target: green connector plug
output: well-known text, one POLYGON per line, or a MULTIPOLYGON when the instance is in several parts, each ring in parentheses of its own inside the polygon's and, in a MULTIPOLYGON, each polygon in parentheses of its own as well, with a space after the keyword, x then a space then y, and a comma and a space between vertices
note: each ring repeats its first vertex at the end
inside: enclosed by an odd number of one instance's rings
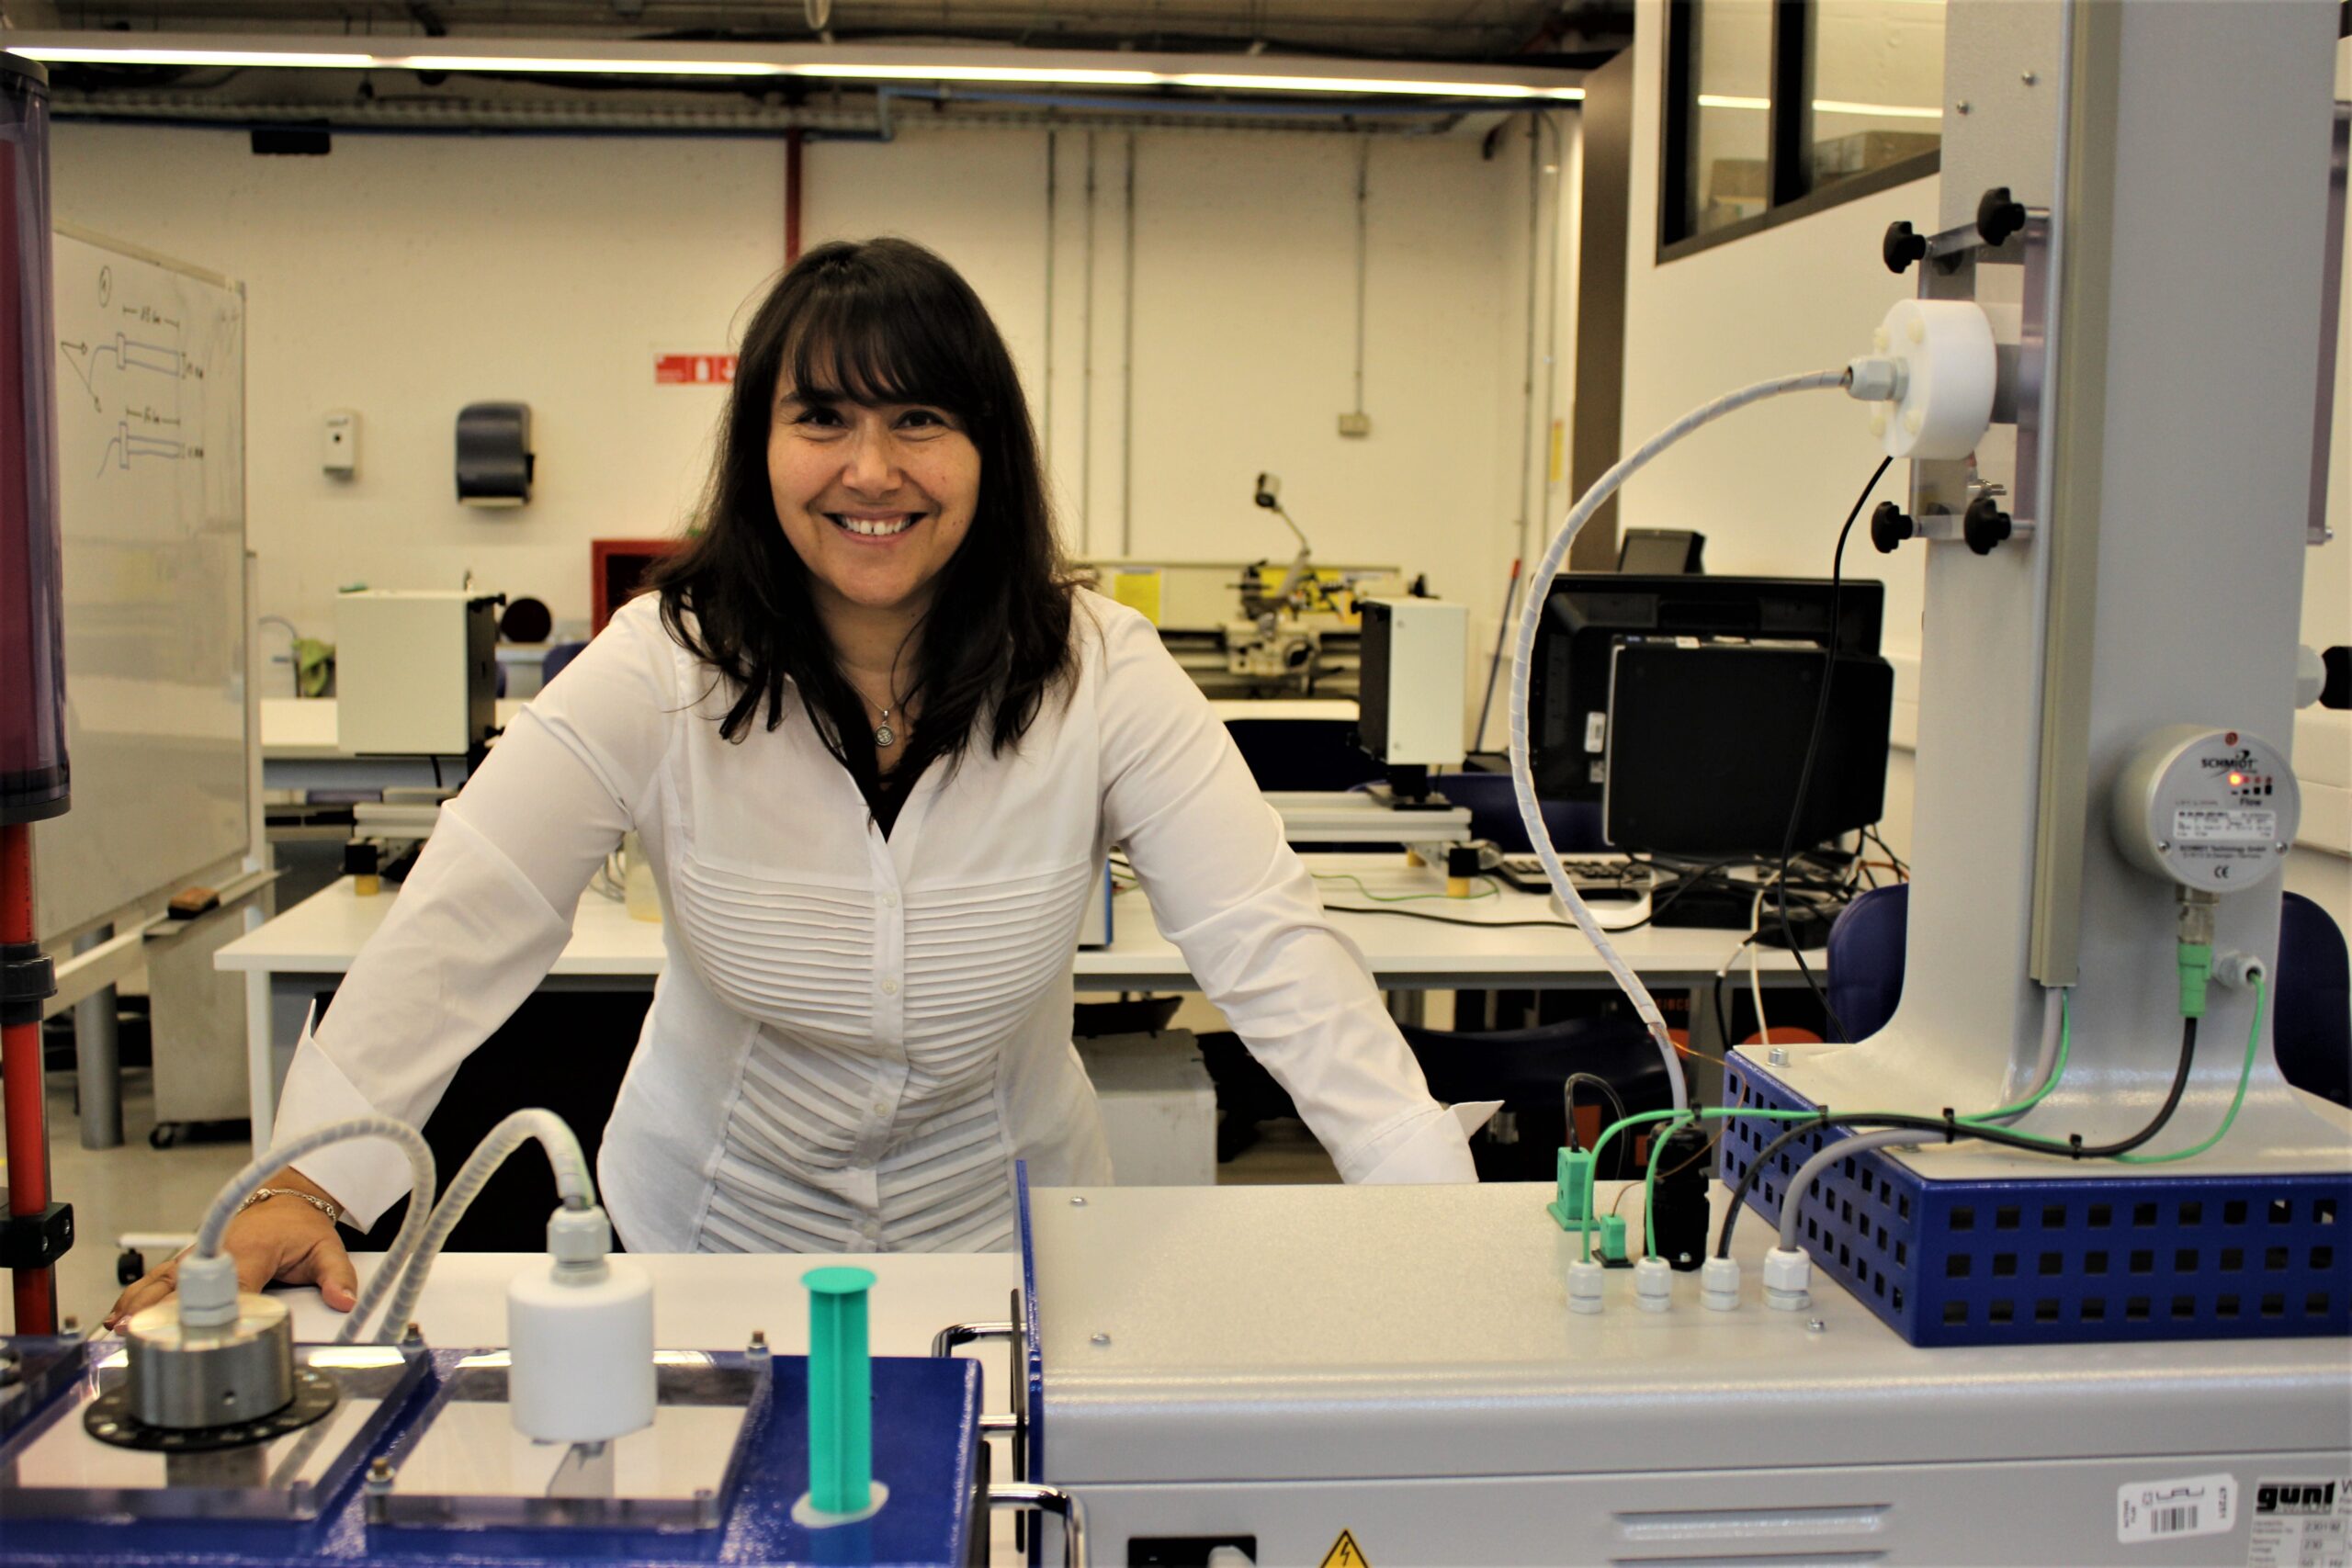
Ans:
POLYGON ((2212 965, 2212 950, 2210 943, 2182 942, 2178 944, 2178 969, 2181 1015, 2187 1019, 2201 1019, 2206 1013, 2208 987, 2212 965))
POLYGON ((810 1304, 808 1404, 811 1506, 824 1515, 856 1515, 873 1506, 871 1378, 867 1293, 876 1280, 873 1272, 854 1267, 833 1266, 812 1269, 803 1276, 810 1304))
POLYGON ((1592 1188, 1593 1156, 1588 1152, 1562 1148, 1558 1153, 1556 1168, 1556 1188, 1555 1199, 1546 1205, 1546 1211, 1565 1231, 1584 1229, 1590 1216, 1587 1199, 1592 1188))
POLYGON ((1600 1251, 1604 1261, 1623 1261, 1627 1256, 1627 1238, 1626 1221, 1623 1216, 1612 1214, 1601 1217, 1600 1223, 1600 1251))

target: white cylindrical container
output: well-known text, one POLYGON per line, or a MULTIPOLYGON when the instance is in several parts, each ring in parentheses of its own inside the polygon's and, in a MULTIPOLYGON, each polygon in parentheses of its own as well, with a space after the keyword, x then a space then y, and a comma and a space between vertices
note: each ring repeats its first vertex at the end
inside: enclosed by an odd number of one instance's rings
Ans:
POLYGON ((598 1266, 602 1273, 565 1264, 534 1264, 514 1278, 508 1294, 509 1404, 514 1427, 533 1438, 569 1442, 608 1440, 641 1429, 653 1420, 656 1400, 652 1290, 647 1274, 626 1258, 611 1258, 598 1266))

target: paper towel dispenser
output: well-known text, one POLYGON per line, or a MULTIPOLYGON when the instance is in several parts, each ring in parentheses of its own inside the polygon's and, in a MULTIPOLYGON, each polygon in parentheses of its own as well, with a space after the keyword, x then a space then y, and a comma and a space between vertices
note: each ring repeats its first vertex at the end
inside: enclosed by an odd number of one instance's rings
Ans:
POLYGON ((499 402, 471 404, 459 411, 456 434, 456 477, 458 500, 462 503, 485 506, 520 506, 528 502, 536 465, 530 439, 530 411, 526 403, 499 402))

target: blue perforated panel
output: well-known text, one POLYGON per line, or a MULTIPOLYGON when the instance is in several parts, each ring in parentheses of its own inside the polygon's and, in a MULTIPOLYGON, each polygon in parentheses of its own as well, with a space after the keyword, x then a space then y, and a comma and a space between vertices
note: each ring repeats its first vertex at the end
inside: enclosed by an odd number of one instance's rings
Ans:
MULTIPOLYGON (((2351 1173, 2266 1177, 2175 1175, 2007 1180, 1928 1180, 1889 1158, 1869 1151, 1835 1165, 1804 1198, 1802 1238, 1814 1261, 1916 1346, 1942 1346, 2342 1335, 2352 1332, 2351 1173)), ((1839 1129, 1793 1139, 1758 1179, 1749 1203, 1775 1225, 1795 1169, 1839 1129)), ((1735 1184, 1784 1125, 1763 1118, 1733 1117, 1720 1144, 1719 1176, 1735 1184)), ((1809 1110, 1809 1103, 1751 1064, 1734 1057, 1724 1077, 1727 1105, 1809 1110)))

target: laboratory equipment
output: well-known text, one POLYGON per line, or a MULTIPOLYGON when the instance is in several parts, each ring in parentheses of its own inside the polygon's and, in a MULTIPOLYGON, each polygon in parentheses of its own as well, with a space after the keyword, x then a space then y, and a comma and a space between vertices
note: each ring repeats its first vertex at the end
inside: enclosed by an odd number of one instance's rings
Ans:
POLYGON ((498 611, 505 597, 474 592, 356 590, 337 596, 338 747, 347 756, 428 756, 478 759, 495 729, 495 682, 498 611))
POLYGON ((1359 600, 1362 628, 1358 736, 1362 748, 1383 765, 1399 795, 1426 796, 1430 768, 1459 767, 1464 755, 1468 607, 1426 598, 1359 600))
POLYGON ((179 1272, 179 1293, 132 1316, 119 1345, 73 1336, 9 1339, 0 1353, 0 1562, 140 1563, 216 1555, 255 1565, 392 1557, 490 1563, 564 1562, 966 1564, 982 1546, 989 1507, 974 1362, 869 1358, 862 1269, 812 1271, 810 1355, 774 1356, 757 1333, 737 1350, 657 1350, 649 1285, 638 1267, 609 1253, 609 1231, 571 1134, 546 1111, 524 1111, 500 1123, 430 1209, 418 1202, 334 1345, 297 1345, 281 1301, 239 1291, 232 1261, 219 1248, 228 1222, 272 1170, 345 1137, 389 1137, 407 1153, 418 1190, 433 1190, 433 1165, 421 1137, 398 1122, 368 1118, 312 1133, 249 1165, 216 1198, 179 1272), (546 1145, 564 1202, 550 1220, 548 1258, 524 1268, 510 1291, 508 1349, 429 1348, 407 1316, 441 1244, 498 1163, 532 1138, 546 1145))

